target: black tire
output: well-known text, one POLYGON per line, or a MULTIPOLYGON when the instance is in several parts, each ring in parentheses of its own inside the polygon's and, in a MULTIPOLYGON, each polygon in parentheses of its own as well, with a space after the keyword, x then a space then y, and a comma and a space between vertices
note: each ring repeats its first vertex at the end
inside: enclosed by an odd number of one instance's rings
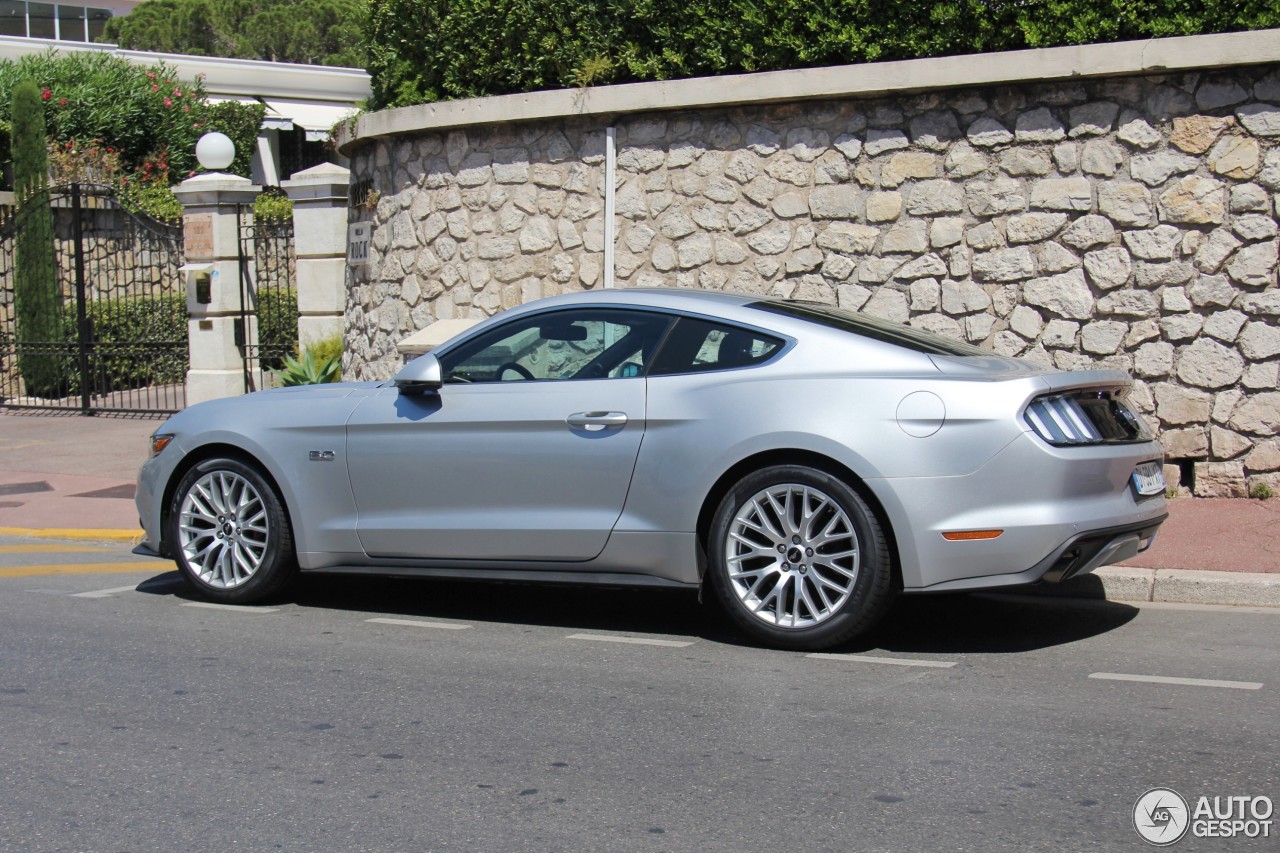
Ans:
POLYGON ((219 602, 243 604, 258 602, 280 593, 296 576, 297 566, 289 521, 279 494, 258 469, 236 458, 211 458, 196 465, 184 475, 174 493, 169 513, 167 534, 177 566, 189 585, 203 597, 219 602))
POLYGON ((761 469, 743 478, 725 495, 716 512, 709 533, 707 570, 717 599, 731 620, 746 633, 774 647, 796 650, 816 650, 838 645, 872 628, 883 616, 896 594, 889 548, 881 524, 864 499, 843 481, 823 471, 800 465, 782 465, 761 469))

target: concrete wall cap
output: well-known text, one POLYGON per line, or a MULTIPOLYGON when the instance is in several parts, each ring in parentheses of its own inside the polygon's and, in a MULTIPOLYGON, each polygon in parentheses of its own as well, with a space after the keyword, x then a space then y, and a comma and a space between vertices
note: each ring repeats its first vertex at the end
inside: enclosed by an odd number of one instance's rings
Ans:
POLYGON ((576 117, 605 116, 639 112, 720 107, 854 96, 865 97, 976 86, 1170 72, 1280 62, 1280 29, 1050 48, 721 76, 711 86, 702 78, 547 91, 431 103, 367 113, 358 118, 353 132, 346 122, 338 131, 339 149, 346 155, 375 139, 408 133, 437 131, 469 126, 576 117))
POLYGON ((400 341, 395 347, 404 356, 418 356, 433 349, 480 322, 480 318, 456 318, 436 321, 400 341))
POLYGON ((349 183, 351 174, 350 169, 336 164, 325 162, 304 170, 293 173, 290 179, 283 181, 281 186, 286 187, 322 183, 349 183))
POLYGON ((289 179, 281 182, 281 187, 294 203, 339 202, 346 205, 351 177, 350 169, 330 163, 323 163, 309 169, 296 173, 289 179))
POLYGON ((215 172, 198 175, 188 179, 171 189, 184 206, 251 202, 261 192, 262 188, 252 183, 249 179, 226 173, 215 172))

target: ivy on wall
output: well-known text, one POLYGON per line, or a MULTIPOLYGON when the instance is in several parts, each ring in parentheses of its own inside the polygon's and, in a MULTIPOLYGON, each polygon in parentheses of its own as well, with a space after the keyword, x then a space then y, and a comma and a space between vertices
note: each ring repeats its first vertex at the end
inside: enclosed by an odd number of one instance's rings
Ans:
POLYGON ((692 77, 1280 27, 1280 6, 1273 0, 946 0, 915 3, 881 0, 621 0, 370 0, 365 26, 375 109, 451 99, 559 88, 692 77))

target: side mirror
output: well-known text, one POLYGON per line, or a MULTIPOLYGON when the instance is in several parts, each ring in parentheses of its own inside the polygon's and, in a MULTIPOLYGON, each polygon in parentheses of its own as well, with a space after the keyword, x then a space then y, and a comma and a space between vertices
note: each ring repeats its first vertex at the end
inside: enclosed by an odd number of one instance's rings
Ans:
POLYGON ((401 394, 410 395, 418 395, 439 390, 443 383, 440 363, 434 354, 426 353, 412 360, 393 376, 392 381, 401 394))

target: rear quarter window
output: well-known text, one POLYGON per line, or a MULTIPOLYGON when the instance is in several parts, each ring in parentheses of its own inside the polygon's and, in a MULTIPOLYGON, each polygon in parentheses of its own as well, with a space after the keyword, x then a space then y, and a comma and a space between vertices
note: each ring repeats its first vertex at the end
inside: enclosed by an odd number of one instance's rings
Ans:
POLYGON ((668 335, 649 370, 651 376, 681 374, 733 369, 761 364, 769 360, 781 350, 784 344, 782 339, 752 330, 698 318, 681 317, 668 335))
POLYGON ((794 302, 762 302, 749 306, 758 310, 799 319, 928 355, 970 357, 975 356, 990 357, 991 353, 977 347, 939 335, 855 312, 818 303, 794 302))

